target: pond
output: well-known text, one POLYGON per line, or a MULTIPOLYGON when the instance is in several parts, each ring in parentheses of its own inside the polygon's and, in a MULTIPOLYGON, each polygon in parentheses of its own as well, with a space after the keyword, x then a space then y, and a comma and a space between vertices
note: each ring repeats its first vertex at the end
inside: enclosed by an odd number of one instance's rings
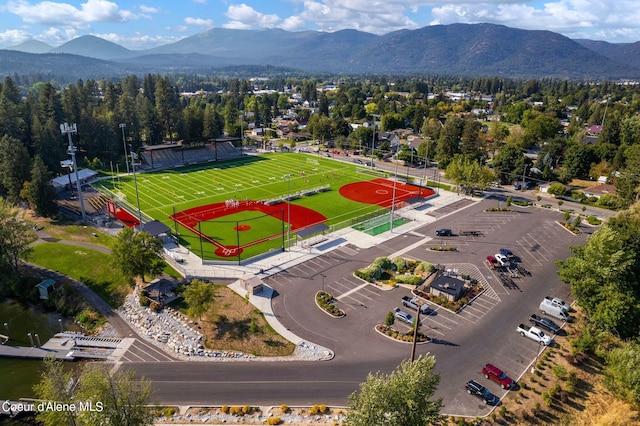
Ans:
MULTIPOLYGON (((17 346, 31 346, 31 342, 28 336, 31 332, 33 337, 37 332, 41 345, 56 333, 62 330, 69 331, 81 331, 80 327, 70 319, 61 317, 56 313, 46 312, 40 308, 31 306, 12 299, 5 299, 0 301, 0 334, 9 335, 11 339, 5 344, 17 346)), ((42 368, 42 360, 34 360, 0 357, 0 400, 35 397, 32 387, 39 381, 42 368)), ((35 336, 33 344, 37 344, 35 336)))

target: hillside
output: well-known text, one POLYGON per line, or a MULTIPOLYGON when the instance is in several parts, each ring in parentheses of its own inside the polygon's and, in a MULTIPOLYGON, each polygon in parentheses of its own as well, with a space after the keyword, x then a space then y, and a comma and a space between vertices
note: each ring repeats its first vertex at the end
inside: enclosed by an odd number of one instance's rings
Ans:
POLYGON ((580 80, 640 79, 640 43, 620 45, 585 40, 575 41, 554 32, 524 30, 489 24, 453 24, 430 26, 414 30, 402 30, 380 36, 353 30, 346 30, 330 33, 313 31, 291 32, 278 29, 242 30, 215 28, 167 45, 141 51, 133 51, 94 36, 82 36, 50 50, 47 54, 17 57, 7 54, 8 50, 0 50, 0 59, 7 58, 0 65, 0 72, 7 73, 17 72, 36 73, 46 72, 46 65, 57 60, 50 54, 59 53, 78 55, 72 60, 74 67, 63 67, 63 74, 73 81, 78 78, 111 77, 129 72, 157 73, 178 72, 210 73, 223 67, 244 66, 270 66, 306 72, 340 74, 410 75, 491 76, 510 78, 550 78, 580 80), (110 62, 95 62, 96 58, 110 62))

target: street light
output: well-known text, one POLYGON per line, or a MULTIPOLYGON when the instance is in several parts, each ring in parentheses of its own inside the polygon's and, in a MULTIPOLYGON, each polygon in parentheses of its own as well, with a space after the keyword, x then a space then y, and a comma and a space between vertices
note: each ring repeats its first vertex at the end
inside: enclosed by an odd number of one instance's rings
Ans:
POLYGON ((320 274, 320 275, 322 279, 322 292, 325 293, 325 281, 326 275, 322 274, 320 274))
POLYGON ((533 364, 531 368, 531 373, 534 374, 535 372, 535 367, 537 363, 538 358, 541 352, 544 342, 542 341, 538 341, 538 350, 533 364))
POLYGON ((119 126, 121 128, 122 132, 122 136, 124 152, 127 174, 129 173, 129 164, 127 160, 127 151, 126 144, 125 133, 126 123, 120 123, 119 126))
POLYGON ((70 124, 66 123, 60 124, 60 128, 62 135, 68 134, 68 140, 69 144, 68 151, 72 158, 73 167, 75 175, 77 189, 77 193, 79 198, 83 223, 86 223, 86 214, 84 206, 81 185, 78 174, 76 159, 76 154, 77 148, 73 145, 72 134, 77 133, 77 128, 76 123, 70 124))
POLYGON ((134 153, 131 145, 129 145, 131 160, 131 165, 133 173, 135 190, 136 194, 137 206, 138 211, 139 227, 140 231, 142 231, 142 224, 143 226, 140 204, 139 195, 137 183, 136 173, 134 159, 134 153))

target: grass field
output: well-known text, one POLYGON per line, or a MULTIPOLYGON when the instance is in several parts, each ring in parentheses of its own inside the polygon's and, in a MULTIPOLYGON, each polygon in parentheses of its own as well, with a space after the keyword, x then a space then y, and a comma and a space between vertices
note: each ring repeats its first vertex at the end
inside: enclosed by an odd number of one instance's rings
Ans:
MULTIPOLYGON (((353 225, 349 221, 358 217, 382 210, 380 206, 353 201, 340 195, 338 189, 345 184, 373 179, 372 175, 359 172, 355 164, 344 163, 307 154, 291 153, 274 153, 257 156, 250 156, 235 160, 137 174, 137 183, 141 209, 146 216, 161 221, 173 229, 177 228, 182 243, 198 254, 202 253, 205 260, 218 258, 211 243, 204 241, 202 251, 199 238, 190 230, 173 222, 170 218, 173 213, 216 203, 223 203, 228 200, 266 200, 285 197, 290 194, 330 184, 330 190, 307 196, 303 195, 291 201, 293 205, 298 205, 317 211, 327 218, 326 225, 332 225, 347 222, 345 226, 353 225)), ((274 237, 268 244, 258 244, 245 248, 242 254, 243 259, 283 245, 281 237, 283 227, 280 220, 270 217, 245 232, 237 233, 234 229, 237 223, 249 223, 248 219, 263 215, 258 212, 229 212, 229 214, 212 222, 201 222, 202 233, 218 241, 224 240, 235 246, 238 238, 242 238, 241 245, 252 240, 274 237)), ((120 195, 130 206, 135 206, 137 199, 132 175, 97 182, 93 184, 99 191, 106 189, 120 195)), ((283 201, 280 205, 286 216, 287 203, 283 201)))

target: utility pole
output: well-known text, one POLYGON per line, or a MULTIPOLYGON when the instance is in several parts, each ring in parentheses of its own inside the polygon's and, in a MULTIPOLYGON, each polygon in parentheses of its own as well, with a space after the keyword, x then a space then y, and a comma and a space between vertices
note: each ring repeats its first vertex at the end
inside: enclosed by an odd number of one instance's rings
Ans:
POLYGON ((73 167, 75 175, 78 198, 79 198, 81 210, 82 220, 83 223, 86 223, 86 214, 84 206, 80 180, 79 179, 77 164, 76 159, 76 155, 77 147, 73 146, 72 134, 77 134, 77 128, 76 123, 70 124, 66 123, 60 124, 60 128, 62 135, 68 135, 68 140, 69 144, 68 151, 72 158, 73 167))

